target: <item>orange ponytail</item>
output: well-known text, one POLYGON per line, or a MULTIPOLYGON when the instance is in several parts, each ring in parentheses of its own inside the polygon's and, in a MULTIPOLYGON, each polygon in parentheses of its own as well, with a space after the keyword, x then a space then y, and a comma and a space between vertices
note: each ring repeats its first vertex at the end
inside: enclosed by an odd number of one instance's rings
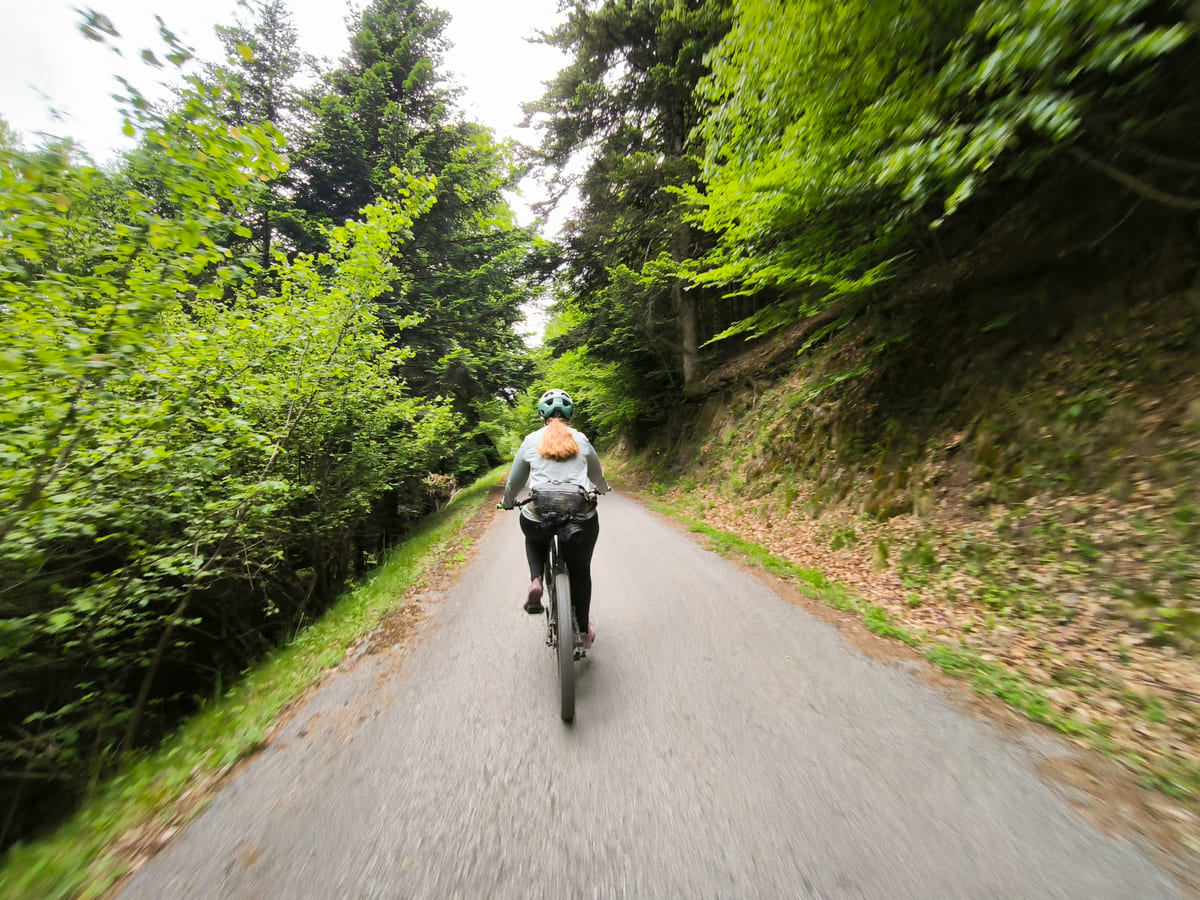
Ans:
POLYGON ((568 460, 579 452, 579 447, 566 423, 561 417, 554 416, 546 421, 546 428, 538 452, 543 457, 560 461, 568 460))

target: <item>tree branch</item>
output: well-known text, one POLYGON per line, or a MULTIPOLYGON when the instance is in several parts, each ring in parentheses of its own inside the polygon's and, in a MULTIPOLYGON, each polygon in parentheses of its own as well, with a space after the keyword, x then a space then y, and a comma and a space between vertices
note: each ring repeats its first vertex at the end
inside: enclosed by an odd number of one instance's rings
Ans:
POLYGON ((1139 179, 1091 156, 1079 148, 1070 148, 1070 152, 1074 157, 1142 196, 1173 208, 1191 211, 1200 210, 1200 200, 1183 197, 1162 191, 1139 179))
POLYGON ((1190 172, 1200 172, 1200 162, 1191 160, 1182 159, 1155 152, 1132 143, 1122 143, 1120 148, 1134 155, 1153 163, 1190 172))

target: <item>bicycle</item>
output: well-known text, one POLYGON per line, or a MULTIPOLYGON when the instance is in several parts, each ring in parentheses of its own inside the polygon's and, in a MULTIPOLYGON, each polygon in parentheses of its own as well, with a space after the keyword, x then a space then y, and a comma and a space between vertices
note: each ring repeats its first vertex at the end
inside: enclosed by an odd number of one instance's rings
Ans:
MULTIPOLYGON (((546 563, 543 572, 543 604, 547 622, 546 646, 555 651, 560 697, 560 714, 563 722, 573 722, 575 705, 575 680, 574 663, 586 657, 587 653, 582 644, 582 636, 577 622, 571 597, 568 568, 560 548, 560 529, 556 528, 551 537, 546 563), (564 619, 569 625, 569 630, 559 628, 564 619)), ((531 502, 532 498, 514 503, 513 508, 519 508, 531 502)), ((595 502, 596 492, 591 492, 587 495, 590 502, 595 502)))

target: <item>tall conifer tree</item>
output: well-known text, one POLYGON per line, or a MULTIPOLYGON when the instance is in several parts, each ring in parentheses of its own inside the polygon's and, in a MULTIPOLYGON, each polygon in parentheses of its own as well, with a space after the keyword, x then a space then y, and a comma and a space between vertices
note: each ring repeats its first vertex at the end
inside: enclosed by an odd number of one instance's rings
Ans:
POLYGON ((693 88, 707 71, 703 56, 727 30, 727 0, 575 0, 567 5, 567 21, 541 39, 572 54, 572 62, 563 69, 540 100, 527 106, 528 119, 544 131, 539 160, 562 189, 577 158, 590 157, 580 184, 582 207, 568 234, 570 290, 589 324, 566 340, 583 341, 603 357, 631 361, 649 388, 692 383, 700 374, 699 345, 703 338, 698 292, 686 290, 679 268, 696 253, 696 237, 685 222, 675 189, 692 182, 697 173, 689 137, 698 120, 693 88))

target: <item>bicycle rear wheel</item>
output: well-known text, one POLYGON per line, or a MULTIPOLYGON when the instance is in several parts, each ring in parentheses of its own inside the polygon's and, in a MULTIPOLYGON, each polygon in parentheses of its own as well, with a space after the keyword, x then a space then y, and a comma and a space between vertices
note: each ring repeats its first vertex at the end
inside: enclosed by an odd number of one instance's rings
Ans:
POLYGON ((560 573, 555 578, 554 601, 556 605, 557 629, 557 658, 560 692, 560 707, 561 717, 564 722, 573 721, 575 703, 574 656, 575 631, 569 581, 566 573, 560 573))

